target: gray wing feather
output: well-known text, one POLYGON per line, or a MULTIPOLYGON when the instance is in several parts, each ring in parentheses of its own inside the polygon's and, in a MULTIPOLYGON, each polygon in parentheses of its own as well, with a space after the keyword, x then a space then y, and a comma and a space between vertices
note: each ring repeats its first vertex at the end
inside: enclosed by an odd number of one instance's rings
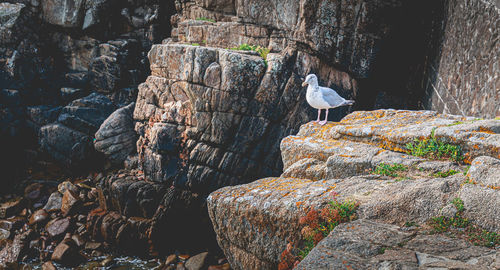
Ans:
POLYGON ((343 105, 345 103, 345 99, 340 96, 337 92, 332 89, 324 87, 320 87, 320 90, 323 96, 323 98, 331 107, 335 107, 343 105))

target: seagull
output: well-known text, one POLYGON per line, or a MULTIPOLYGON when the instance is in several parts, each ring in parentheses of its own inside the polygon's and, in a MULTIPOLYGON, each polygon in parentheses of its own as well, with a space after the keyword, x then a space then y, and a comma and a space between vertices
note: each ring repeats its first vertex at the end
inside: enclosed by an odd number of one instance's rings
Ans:
POLYGON ((316 74, 309 74, 306 78, 302 85, 303 87, 308 85, 306 96, 306 99, 310 106, 318 110, 318 117, 316 121, 321 125, 326 124, 328 116, 329 109, 344 106, 349 106, 354 104, 354 100, 347 100, 343 98, 334 90, 326 87, 322 87, 318 85, 318 80, 316 74), (321 121, 320 120, 321 109, 326 109, 326 115, 325 120, 321 121))

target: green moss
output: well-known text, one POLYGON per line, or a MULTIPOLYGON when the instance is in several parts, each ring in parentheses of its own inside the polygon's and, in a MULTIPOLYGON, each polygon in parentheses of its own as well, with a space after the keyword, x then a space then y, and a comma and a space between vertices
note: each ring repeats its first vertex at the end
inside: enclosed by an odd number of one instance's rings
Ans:
POLYGON ((414 156, 420 157, 424 157, 430 159, 448 159, 459 162, 464 160, 464 155, 463 155, 461 147, 457 145, 448 144, 442 140, 438 140, 434 135, 435 129, 433 129, 431 133, 431 137, 428 139, 418 140, 414 140, 414 142, 406 144, 407 153, 414 156))
POLYGON ((198 21, 205 21, 213 23, 217 22, 215 20, 204 17, 200 17, 195 19, 198 21))
POLYGON ((200 44, 198 43, 193 43, 190 45, 195 46, 200 46, 200 44))

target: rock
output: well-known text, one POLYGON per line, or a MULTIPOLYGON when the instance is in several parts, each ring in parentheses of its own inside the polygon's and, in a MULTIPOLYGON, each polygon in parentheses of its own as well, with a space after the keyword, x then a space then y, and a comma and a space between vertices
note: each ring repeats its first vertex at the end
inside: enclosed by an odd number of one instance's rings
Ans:
POLYGON ((77 247, 81 248, 82 247, 86 244, 85 240, 79 235, 77 234, 75 234, 71 236, 72 241, 73 240, 77 247))
POLYGON ((45 209, 40 209, 36 211, 30 216, 28 224, 30 225, 39 224, 45 223, 44 222, 48 219, 49 215, 45 209))
POLYGON ((470 180, 477 183, 491 187, 491 188, 500 187, 500 160, 498 159, 486 156, 482 156, 477 158, 472 161, 471 166, 467 174, 470 180))
POLYGON ((119 86, 119 82, 121 77, 121 69, 119 63, 117 63, 117 59, 109 56, 104 55, 93 59, 90 65, 90 81, 93 88, 101 92, 107 93, 115 91, 119 86))
POLYGON ((6 202, 0 205, 0 218, 7 218, 13 216, 17 214, 22 210, 25 205, 25 201, 23 198, 19 198, 8 202, 6 202))
POLYGON ((8 239, 10 236, 10 231, 4 229, 0 229, 0 241, 8 239))
POLYGON ((14 217, 4 220, 0 220, 0 228, 10 231, 16 230, 20 228, 24 225, 25 221, 26 220, 22 217, 14 217))
POLYGON ((277 267, 281 253, 289 242, 299 241, 300 237, 299 219, 309 207, 318 207, 327 203, 330 191, 335 187, 335 181, 319 181, 313 182, 309 180, 290 178, 266 178, 246 185, 222 188, 212 193, 207 199, 209 213, 217 236, 217 241, 225 253, 229 262, 234 269, 244 269, 249 267, 257 269, 273 269, 277 267))
POLYGON ((31 240, 33 231, 29 230, 15 236, 13 241, 9 241, 6 245, 0 252, 0 266, 5 267, 11 263, 15 263, 19 262, 24 255, 27 250, 27 246, 31 240))
POLYGON ((12 39, 16 33, 16 29, 17 24, 23 21, 18 19, 21 17, 23 9, 25 8, 25 5, 21 3, 9 3, 4 2, 0 4, 0 45, 4 44, 3 43, 11 41, 11 37, 12 39))
POLYGON ((79 191, 78 187, 69 181, 64 181, 58 185, 58 192, 62 195, 68 190, 72 191, 74 193, 78 193, 79 191))
POLYGON ((116 165, 121 165, 129 155, 136 151, 136 147, 137 135, 134 129, 134 124, 132 116, 135 103, 132 103, 127 106, 117 110, 108 117, 103 123, 95 135, 96 140, 94 141, 94 145, 97 151, 103 152, 112 163, 116 165))
POLYGON ((64 236, 64 235, 69 229, 71 225, 71 220, 69 217, 61 219, 56 219, 49 221, 45 227, 45 229, 48 233, 51 238, 58 238, 64 236))
POLYGON ((54 265, 52 261, 48 261, 44 263, 43 262, 42 269, 43 270, 57 270, 56 266, 54 265))
POLYGON ((461 239, 442 236, 419 234, 402 231, 400 227, 364 220, 358 220, 353 222, 339 225, 306 256, 295 269, 333 269, 349 267, 356 269, 365 269, 385 267, 391 267, 397 269, 404 269, 442 267, 446 269, 457 267, 461 269, 488 269, 495 265, 495 251, 487 248, 475 246, 461 239))
POLYGON ((64 216, 67 216, 75 213, 80 209, 77 209, 81 206, 81 202, 80 199, 77 194, 70 190, 66 190, 64 194, 62 199, 61 212, 64 216))
POLYGON ((52 255, 51 260, 52 260, 61 264, 65 266, 75 266, 79 264, 81 262, 82 258, 77 249, 76 245, 73 241, 72 239, 66 239, 59 243, 56 247, 52 255))
POLYGON ((165 265, 175 264, 177 261, 177 255, 173 254, 170 255, 166 258, 165 265))
POLYGON ((101 266, 104 267, 108 267, 114 263, 114 258, 111 256, 108 257, 101 262, 101 266))
POLYGON ((102 247, 102 243, 96 242, 86 242, 85 245, 85 250, 97 250, 101 248, 102 247))
POLYGON ((185 266, 187 270, 200 270, 206 268, 207 266, 208 260, 207 262, 208 256, 208 252, 204 252, 191 257, 186 261, 185 266))
POLYGON ((83 15, 84 9, 84 0, 42 0, 42 9, 43 19, 48 23, 69 28, 74 27, 80 27, 82 22, 83 15))
POLYGON ((486 230, 498 233, 500 232, 500 214, 496 210, 500 205, 500 199, 499 190, 489 187, 482 186, 478 184, 464 184, 458 197, 463 201, 465 210, 464 213, 467 218, 486 230))
POLYGON ((62 110, 57 123, 47 125, 42 127, 40 131, 40 146, 55 159, 69 168, 80 170, 93 166, 100 160, 94 149, 92 141, 92 137, 99 126, 108 116, 114 110, 114 106, 107 97, 94 93, 84 98, 76 100, 65 107, 62 110))
POLYGON ((62 197, 63 197, 60 192, 56 191, 51 194, 46 204, 43 209, 44 209, 47 211, 57 210, 61 209, 62 203, 62 197))

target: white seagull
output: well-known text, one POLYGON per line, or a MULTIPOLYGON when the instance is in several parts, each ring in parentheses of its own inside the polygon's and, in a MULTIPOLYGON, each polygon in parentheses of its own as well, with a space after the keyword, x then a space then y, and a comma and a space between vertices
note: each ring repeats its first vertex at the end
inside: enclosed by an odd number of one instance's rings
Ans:
POLYGON ((308 86, 306 95, 306 99, 310 106, 314 108, 318 109, 318 117, 316 121, 321 125, 326 124, 328 117, 328 113, 329 109, 344 106, 349 106, 354 104, 354 100, 347 100, 343 98, 334 90, 326 87, 322 87, 318 85, 318 80, 316 74, 309 74, 306 78, 302 85, 303 86, 309 85, 308 86), (321 109, 326 109, 326 115, 325 120, 321 121, 320 120, 321 109))

